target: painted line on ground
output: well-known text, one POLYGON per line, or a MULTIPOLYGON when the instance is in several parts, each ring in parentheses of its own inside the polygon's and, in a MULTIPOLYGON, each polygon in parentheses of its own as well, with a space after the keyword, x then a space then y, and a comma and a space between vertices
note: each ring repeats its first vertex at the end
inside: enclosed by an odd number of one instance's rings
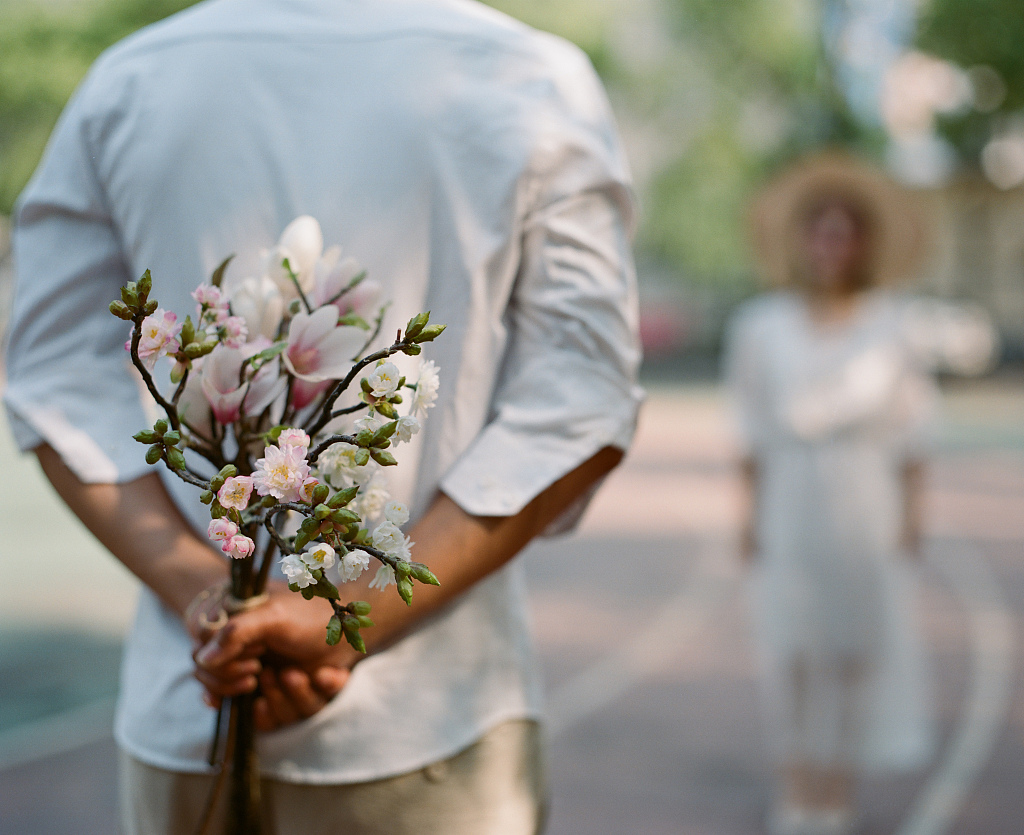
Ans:
POLYGON ((936 569, 953 594, 960 598, 967 615, 972 652, 972 676, 959 727, 950 742, 947 754, 919 794, 897 835, 944 835, 954 824, 962 807, 997 745, 999 732, 1008 717, 1013 691, 1015 630, 1013 619, 994 573, 978 550, 966 542, 929 549, 928 564, 936 569))

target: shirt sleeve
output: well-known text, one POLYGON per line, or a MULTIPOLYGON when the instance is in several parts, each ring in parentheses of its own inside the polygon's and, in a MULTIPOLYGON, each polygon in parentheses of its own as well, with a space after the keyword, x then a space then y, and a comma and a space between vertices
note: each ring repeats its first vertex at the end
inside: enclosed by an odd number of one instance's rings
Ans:
MULTIPOLYGON (((563 81, 557 112, 542 112, 537 118, 551 127, 540 139, 533 169, 534 195, 524 219, 519 273, 505 316, 511 337, 492 402, 490 422, 441 481, 441 489, 471 515, 513 516, 543 490, 608 445, 625 450, 631 441, 643 393, 636 382, 640 358, 635 273, 630 247, 633 206, 627 170, 602 90, 588 63, 579 62, 563 81)), ((582 514, 589 496, 584 497, 556 524, 554 533, 571 527, 582 514)))
POLYGON ((108 483, 132 480, 147 471, 141 447, 130 435, 147 424, 140 393, 124 348, 129 326, 109 313, 108 306, 128 277, 118 238, 94 166, 86 110, 88 79, 62 114, 39 167, 16 207, 12 238, 16 287, 8 334, 4 399, 18 446, 25 451, 47 442, 85 483, 108 483))

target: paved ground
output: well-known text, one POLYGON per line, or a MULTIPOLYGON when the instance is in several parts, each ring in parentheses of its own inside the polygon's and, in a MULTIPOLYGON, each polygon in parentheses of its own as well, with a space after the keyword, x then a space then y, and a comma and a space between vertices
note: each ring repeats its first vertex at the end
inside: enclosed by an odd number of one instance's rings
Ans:
MULTIPOLYGON (((719 398, 714 389, 690 388, 655 392, 645 413, 637 449, 601 492, 577 537, 538 544, 526 554, 539 646, 548 674, 554 805, 549 835, 753 835, 759 832, 771 786, 758 723, 754 664, 740 570, 732 550, 736 500, 719 398)), ((922 614, 937 674, 943 741, 934 763, 923 774, 867 781, 862 790, 867 835, 1000 835, 1019 831, 1024 792, 1024 643, 1018 639, 1024 608, 1024 389, 1003 384, 957 389, 949 398, 950 425, 933 474, 922 614)), ((0 835, 115 832, 114 753, 108 731, 116 636, 126 620, 132 584, 59 517, 50 539, 62 547, 61 576, 44 601, 28 600, 9 580, 0 593, 0 835), (24 656, 28 642, 50 647, 44 672, 30 674, 24 656), (64 623, 77 643, 57 654, 51 626, 64 623)), ((40 554, 38 513, 53 514, 26 467, 0 487, 0 569, 13 578, 28 554, 40 554)), ((6 475, 11 454, 0 449, 6 475)))

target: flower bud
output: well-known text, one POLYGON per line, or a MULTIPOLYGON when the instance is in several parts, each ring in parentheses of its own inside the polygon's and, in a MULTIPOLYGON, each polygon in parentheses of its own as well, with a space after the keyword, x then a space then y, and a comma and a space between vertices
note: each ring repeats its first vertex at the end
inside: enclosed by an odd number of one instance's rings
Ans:
POLYGON ((319 484, 314 490, 312 496, 312 503, 317 504, 322 504, 326 502, 329 494, 329 489, 327 485, 319 484))
POLYGON ((155 444, 147 450, 145 458, 147 464, 154 465, 161 460, 163 452, 163 447, 159 444, 155 444))
POLYGON ((393 420, 398 417, 397 413, 393 406, 388 401, 380 401, 375 404, 376 411, 384 416, 393 420))
POLYGON ((367 464, 371 455, 365 448, 360 448, 354 453, 353 457, 354 461, 357 466, 363 466, 367 464))
POLYGON ((138 281, 136 287, 141 302, 145 302, 152 288, 152 279, 150 270, 148 268, 138 281))
POLYGON ((163 419, 158 419, 155 424, 153 428, 155 433, 162 438, 164 434, 168 431, 169 425, 167 420, 163 419))
POLYGON ((330 508, 338 508, 346 505, 354 499, 358 493, 358 486, 353 486, 337 492, 327 503, 330 508))
POLYGON ((406 603, 407 605, 411 605, 413 586, 412 580, 408 577, 397 577, 397 585, 399 594, 406 603))
POLYGON ((177 430, 172 430, 165 433, 163 437, 164 445, 175 446, 180 442, 181 438, 180 432, 177 430))
POLYGON ((397 461, 393 455, 385 450, 371 449, 369 452, 370 456, 379 464, 382 466, 392 466, 397 464, 397 461))
POLYGON ((411 563, 411 576, 421 583, 431 585, 439 586, 440 584, 437 578, 426 565, 419 563, 411 563))
POLYGON ((231 478, 237 476, 238 470, 236 466, 232 464, 227 464, 219 471, 218 476, 223 479, 231 478))
POLYGON ((337 615, 333 615, 330 619, 327 626, 327 643, 332 646, 336 645, 340 642, 342 630, 341 621, 337 615))
POLYGON ((425 327, 414 340, 417 343, 421 343, 431 341, 435 339, 446 329, 446 325, 438 325, 436 324, 425 327))
POLYGON ((151 430, 143 430, 133 435, 133 439, 141 443, 148 444, 154 444, 160 440, 159 436, 151 430))
POLYGON ((180 343, 184 346, 194 341, 195 337, 195 328, 190 315, 185 318, 180 334, 180 343))
POLYGON ((190 342, 182 347, 182 351, 188 359, 194 360, 199 358, 204 355, 203 345, 196 342, 190 342))
POLYGON ((116 300, 110 303, 109 308, 110 312, 117 317, 130 322, 133 318, 133 314, 122 300, 116 300))
POLYGON ((325 504, 320 504, 315 507, 313 518, 318 521, 323 521, 332 515, 332 509, 325 504))
POLYGON ((172 468, 178 470, 184 470, 186 467, 186 463, 184 455, 177 447, 167 447, 166 451, 167 461, 172 468))
POLYGON ((399 560, 394 567, 395 573, 397 577, 409 577, 412 571, 412 567, 410 563, 404 560, 399 560))
POLYGON ((357 616, 357 622, 360 628, 366 628, 373 627, 375 624, 369 617, 365 616, 357 616))
POLYGON ((134 287, 134 283, 129 283, 129 285, 121 287, 120 291, 122 300, 128 309, 134 312, 139 309, 139 299, 134 287))
POLYGON ((429 320, 429 311, 418 314, 410 319, 407 325, 405 333, 405 340, 410 341, 419 335, 429 320))
POLYGON ((367 378, 361 378, 360 384, 362 391, 368 394, 372 395, 372 387, 367 378))
POLYGON ((355 513, 347 508, 339 508, 331 511, 330 518, 334 523, 347 525, 360 522, 361 518, 355 513))
POLYGON ((368 602, 362 601, 354 601, 349 603, 347 608, 356 616, 365 616, 369 614, 371 610, 371 606, 368 602))
POLYGON ((419 345, 415 344, 406 345, 401 349, 404 354, 411 356, 415 356, 420 354, 422 349, 419 345))
POLYGON ((301 522, 300 529, 310 535, 314 535, 318 529, 319 525, 318 521, 308 517, 301 522))
POLYGON ((201 493, 199 498, 200 502, 206 505, 210 505, 212 503, 215 493, 210 490, 206 490, 201 493))
POLYGON ((155 300, 150 300, 145 303, 142 309, 147 316, 155 313, 158 308, 158 302, 155 300))

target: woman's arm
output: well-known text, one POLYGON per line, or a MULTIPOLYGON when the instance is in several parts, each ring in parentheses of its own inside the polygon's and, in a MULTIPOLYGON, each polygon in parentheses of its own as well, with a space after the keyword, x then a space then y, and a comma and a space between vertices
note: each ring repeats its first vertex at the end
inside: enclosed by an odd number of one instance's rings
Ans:
POLYGON ((757 503, 759 466, 757 459, 751 455, 741 459, 740 466, 741 489, 742 493, 741 503, 741 525, 739 551, 742 562, 746 565, 752 565, 758 549, 757 535, 756 531, 757 527, 758 510, 757 503))

